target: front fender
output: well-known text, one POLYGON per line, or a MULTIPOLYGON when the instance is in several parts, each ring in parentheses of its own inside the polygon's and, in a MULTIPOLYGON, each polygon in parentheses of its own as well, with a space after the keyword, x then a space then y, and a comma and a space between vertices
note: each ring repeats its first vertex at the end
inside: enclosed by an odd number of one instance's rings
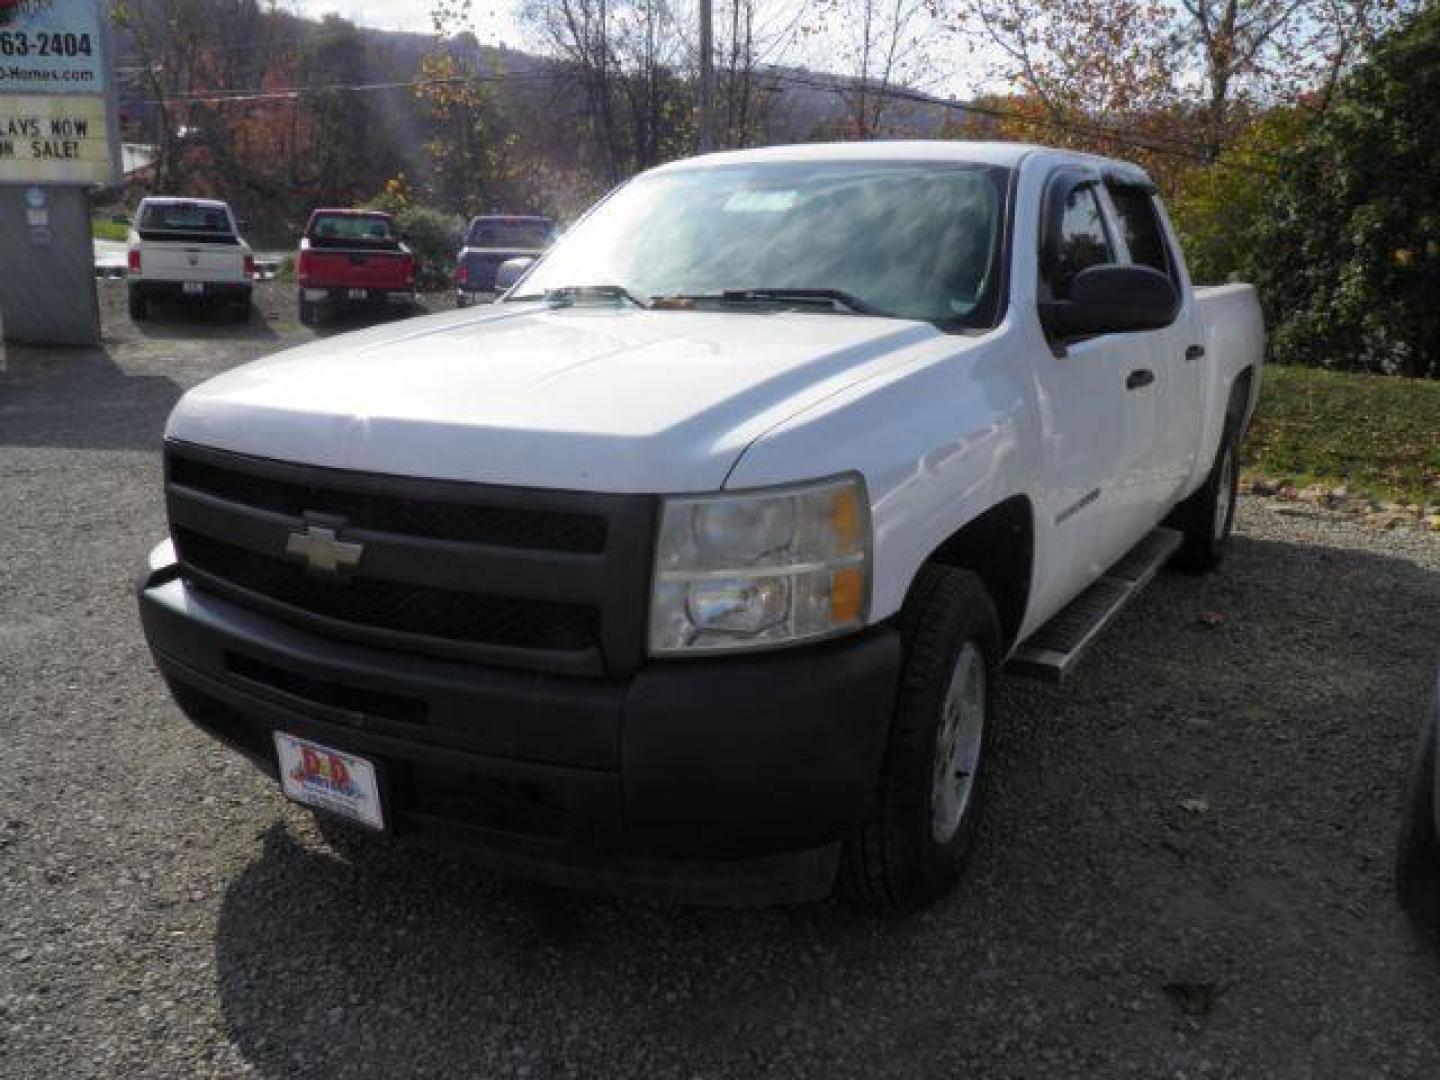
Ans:
POLYGON ((1025 368, 1004 350, 1005 334, 999 330, 981 339, 948 337, 909 360, 820 402, 765 433, 744 451, 727 481, 727 489, 758 487, 853 471, 863 474, 868 488, 874 532, 874 559, 870 622, 879 622, 898 612, 918 569, 942 543, 980 513, 1028 487, 1035 470, 1034 449, 1023 433, 1035 430, 1025 368))

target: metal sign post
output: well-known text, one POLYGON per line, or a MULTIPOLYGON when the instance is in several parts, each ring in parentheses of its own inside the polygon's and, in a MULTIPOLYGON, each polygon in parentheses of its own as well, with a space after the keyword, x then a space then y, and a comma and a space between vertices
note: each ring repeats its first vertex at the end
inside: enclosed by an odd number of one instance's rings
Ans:
POLYGON ((88 346, 99 343, 100 329, 88 192, 92 187, 120 182, 120 151, 108 25, 98 0, 0 0, 0 313, 5 341, 88 346))

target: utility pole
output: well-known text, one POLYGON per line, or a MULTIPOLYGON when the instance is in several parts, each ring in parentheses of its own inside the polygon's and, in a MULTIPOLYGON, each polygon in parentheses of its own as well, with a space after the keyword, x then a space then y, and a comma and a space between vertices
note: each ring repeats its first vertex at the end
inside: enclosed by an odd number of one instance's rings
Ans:
POLYGON ((700 34, 700 56, 698 122, 698 149, 700 153, 707 153, 715 149, 714 117, 713 18, 713 0, 699 0, 700 34))

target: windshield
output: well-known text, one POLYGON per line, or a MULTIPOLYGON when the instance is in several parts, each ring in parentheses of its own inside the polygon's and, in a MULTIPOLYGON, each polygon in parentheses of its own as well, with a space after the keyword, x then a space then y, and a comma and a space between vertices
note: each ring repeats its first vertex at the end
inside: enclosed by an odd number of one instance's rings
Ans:
POLYGON ((544 221, 512 221, 480 220, 472 223, 466 244, 471 247, 531 250, 543 250, 551 244, 553 228, 551 223, 544 221))
POLYGON ((230 218, 223 208, 190 203, 152 203, 145 206, 140 218, 139 228, 143 230, 170 231, 223 235, 231 234, 230 218))
POLYGON ((394 241, 395 236, 393 224, 389 217, 363 215, 316 215, 310 228, 313 239, 327 241, 382 242, 394 241))
POLYGON ((850 305, 948 327, 993 326, 997 316, 1007 170, 974 164, 848 163, 772 163, 684 169, 642 176, 619 190, 567 234, 522 285, 519 300, 577 286, 614 286, 638 297, 721 297, 747 291, 828 290, 857 301, 850 305))

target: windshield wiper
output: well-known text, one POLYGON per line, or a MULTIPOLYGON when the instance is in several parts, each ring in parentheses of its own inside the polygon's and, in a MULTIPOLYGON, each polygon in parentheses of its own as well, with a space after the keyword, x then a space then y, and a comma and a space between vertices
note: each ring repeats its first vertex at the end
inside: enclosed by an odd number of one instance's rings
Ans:
POLYGON ((856 314, 881 317, 894 317, 889 313, 843 290, 824 288, 811 288, 764 287, 760 288, 733 289, 711 294, 677 294, 653 297, 652 301, 655 306, 700 302, 737 303, 780 303, 793 302, 809 304, 822 304, 856 314))
POLYGON ((557 307, 572 306, 590 300, 623 300, 645 309, 651 305, 622 285, 614 284, 595 285, 570 286, 548 289, 539 295, 531 295, 511 298, 515 300, 541 299, 557 307))

